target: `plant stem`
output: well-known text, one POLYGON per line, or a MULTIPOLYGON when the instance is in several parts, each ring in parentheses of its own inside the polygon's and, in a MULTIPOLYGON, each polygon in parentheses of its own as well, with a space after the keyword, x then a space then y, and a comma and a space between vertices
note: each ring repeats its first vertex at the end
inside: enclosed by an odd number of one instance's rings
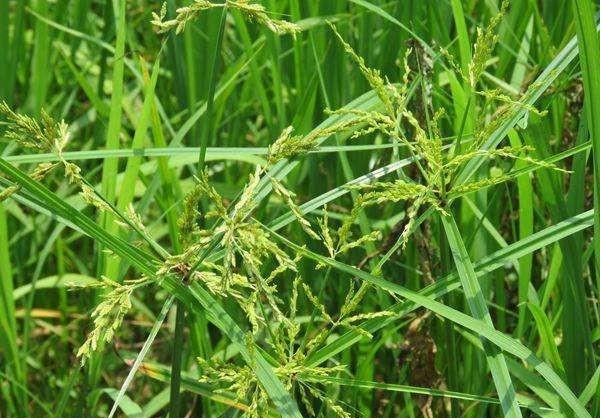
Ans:
POLYGON ((180 394, 181 380, 181 376, 183 337, 183 332, 185 324, 185 312, 183 303, 180 301, 177 302, 173 352, 171 370, 170 398, 169 411, 169 418, 178 418, 179 416, 181 400, 180 394))

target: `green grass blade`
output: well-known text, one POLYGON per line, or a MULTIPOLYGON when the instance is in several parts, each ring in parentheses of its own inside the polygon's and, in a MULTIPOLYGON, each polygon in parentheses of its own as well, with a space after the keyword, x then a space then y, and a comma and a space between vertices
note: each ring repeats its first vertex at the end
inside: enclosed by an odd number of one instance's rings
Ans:
MULTIPOLYGON (((123 0, 118 0, 113 3, 114 14, 115 12, 116 43, 113 59, 113 66, 112 83, 113 87, 111 99, 108 125, 106 133, 105 149, 115 149, 119 148, 120 141, 123 97, 124 71, 124 62, 126 35, 126 2, 123 0)), ((112 204, 114 202, 116 194, 116 178, 118 170, 118 160, 115 158, 108 158, 104 160, 102 168, 101 194, 105 200, 112 204)), ((107 229, 109 227, 114 230, 114 216, 110 214, 102 214, 100 217, 100 222, 103 228, 107 229)), ((100 257, 100 267, 103 272, 108 270, 108 266, 103 265, 106 261, 104 257, 100 257)))
MULTIPOLYGON (((16 381, 21 385, 25 384, 24 377, 22 371, 22 360, 19 353, 19 348, 17 344, 17 327, 15 317, 15 305, 14 301, 12 264, 10 259, 9 246, 9 240, 7 218, 7 213, 3 203, 0 203, 0 311, 0 346, 2 349, 4 359, 2 368, 8 373, 10 377, 16 381)), ((17 400, 23 400, 20 386, 14 385, 13 392, 17 400)))
POLYGON ((458 40, 460 55, 461 69, 464 71, 468 70, 469 63, 471 62, 471 44, 467 28, 465 21, 465 17, 462 4, 460 0, 451 0, 452 9, 458 40))
MULTIPOLYGON (((494 327, 483 292, 480 286, 471 261, 461 236, 457 225, 452 215, 441 215, 442 221, 455 264, 467 302, 473 317, 484 322, 493 329, 494 327)), ((516 393, 504 357, 498 348, 488 343, 484 343, 487 360, 497 391, 505 417, 521 417, 522 415, 516 399, 516 393)))
POLYGON ((600 44, 594 18, 595 4, 590 0, 576 0, 572 2, 576 23, 578 44, 580 51, 580 64, 583 77, 584 91, 584 106, 585 116, 593 150, 594 184, 594 206, 595 210, 594 227, 594 241, 593 239, 595 262, 596 292, 600 292, 600 172, 600 44))
MULTIPOLYGON (((334 377, 315 377, 313 378, 309 377, 303 377, 304 380, 311 381, 317 383, 324 382, 363 389, 372 389, 385 391, 418 394, 477 402, 500 405, 500 399, 490 397, 452 391, 426 388, 413 386, 362 380, 334 377)), ((530 409, 543 416, 552 416, 549 414, 557 414, 557 411, 543 406, 529 398, 517 394, 520 406, 530 409)))
POLYGON ((561 360, 555 340, 554 334, 552 330, 552 326, 548 317, 538 304, 530 302, 527 305, 536 323, 541 343, 545 357, 555 369, 564 375, 564 367, 561 360))
MULTIPOLYGON (((519 204, 519 238, 522 239, 532 234, 534 221, 533 216, 533 191, 531 178, 527 175, 517 176, 517 181, 519 204)), ((533 257, 528 255, 519 260, 519 280, 518 285, 519 317, 517 327, 517 335, 522 336, 525 328, 526 310, 526 304, 528 297, 528 292, 531 281, 533 257)), ((507 133, 512 146, 521 146, 521 140, 516 132, 513 130, 507 133)), ((514 164, 517 170, 524 169, 526 165, 523 161, 518 161, 514 164)))
MULTIPOLYGON (((67 273, 61 275, 51 276, 40 279, 38 279, 35 285, 35 290, 59 288, 63 288, 75 285, 76 286, 86 286, 97 282, 97 279, 88 276, 77 274, 71 274, 67 273)), ((14 289, 13 294, 14 301, 23 297, 32 291, 33 287, 31 283, 29 283, 14 289)))
MULTIPOLYGON (((154 93, 161 63, 157 60, 153 67, 151 79, 144 89, 144 100, 140 114, 140 118, 137 122, 135 133, 131 145, 132 152, 143 147, 147 136, 147 131, 150 124, 151 114, 151 108, 155 97, 154 93)), ((122 212, 132 202, 139 169, 142 157, 133 152, 133 155, 128 159, 120 192, 117 201, 117 208, 122 212)))
POLYGON ((116 412, 121 400, 125 394, 135 375, 135 374, 141 365, 160 329, 173 303, 174 297, 170 296, 164 304, 144 344, 135 359, 128 374, 121 387, 116 397, 110 412, 108 418, 112 418, 116 412))
POLYGON ((207 95, 206 114, 200 145, 200 151, 198 157, 198 171, 204 170, 206 150, 209 141, 212 137, 214 129, 214 122, 213 118, 214 114, 214 99, 217 80, 217 73, 219 66, 222 42, 225 28, 225 24, 228 13, 228 8, 226 5, 222 10, 216 42, 209 81, 209 87, 207 95))
MULTIPOLYGON (((9 6, 8 2, 2 2, 0 5, 0 52, 0 68, 10 68, 10 52, 9 21, 9 6)), ((4 76, 0 82, 0 95, 4 100, 9 94, 9 78, 4 76)))
POLYGON ((600 387, 600 365, 596 369, 596 370, 581 394, 580 397, 581 402, 585 405, 590 402, 595 395, 597 396, 598 391, 600 387))
MULTIPOLYGON (((100 150, 68 151, 61 154, 66 161, 83 161, 96 159, 142 157, 169 157, 186 156, 190 154, 197 154, 201 151, 199 147, 158 147, 154 148, 141 147, 132 149, 100 150)), ((206 152, 207 161, 213 161, 221 159, 231 159, 236 157, 257 156, 267 155, 269 147, 207 147, 206 152)), ((322 146, 308 152, 312 154, 350 152, 363 152, 373 150, 383 150, 395 147, 395 144, 372 144, 370 145, 344 145, 322 146)), ((51 162, 59 161, 58 157, 51 153, 42 153, 38 154, 31 154, 9 155, 4 157, 6 161, 16 164, 51 162)))

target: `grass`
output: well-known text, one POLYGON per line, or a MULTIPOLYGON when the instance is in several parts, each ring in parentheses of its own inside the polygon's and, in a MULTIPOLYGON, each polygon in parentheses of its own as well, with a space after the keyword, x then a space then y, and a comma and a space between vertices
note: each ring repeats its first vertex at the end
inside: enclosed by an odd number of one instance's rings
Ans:
POLYGON ((599 202, 597 193, 599 129, 598 35, 594 1, 576 0, 571 5, 548 2, 378 1, 320 2, 316 0, 196 1, 139 2, 86 0, 78 2, 0 1, 0 205, 0 417, 68 416, 133 417, 453 417, 591 417, 600 415, 599 202))

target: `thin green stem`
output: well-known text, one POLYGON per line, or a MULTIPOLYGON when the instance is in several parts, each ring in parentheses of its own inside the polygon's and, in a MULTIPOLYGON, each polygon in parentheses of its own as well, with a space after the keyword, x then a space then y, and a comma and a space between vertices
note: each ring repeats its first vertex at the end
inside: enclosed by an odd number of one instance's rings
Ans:
POLYGON ((179 418, 180 414, 181 400, 180 392, 181 384, 181 375, 183 346, 183 338, 185 323, 185 312, 184 305, 181 301, 177 301, 177 306, 174 337, 173 352, 171 363, 172 374, 171 375, 170 394, 169 417, 172 418, 179 418))

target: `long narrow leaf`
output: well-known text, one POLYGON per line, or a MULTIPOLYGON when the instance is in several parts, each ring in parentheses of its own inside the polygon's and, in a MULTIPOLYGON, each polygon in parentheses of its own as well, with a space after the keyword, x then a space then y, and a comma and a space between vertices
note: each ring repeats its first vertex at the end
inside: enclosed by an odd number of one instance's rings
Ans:
MULTIPOLYGON (((452 215, 441 215, 442 221, 458 274, 470 311, 474 318, 484 321, 490 328, 494 329, 493 323, 489 313, 483 292, 480 286, 471 261, 461 236, 457 225, 452 215)), ((500 399, 505 417, 522 417, 516 398, 516 393, 504 357, 497 347, 488 343, 484 343, 487 361, 500 399)))

